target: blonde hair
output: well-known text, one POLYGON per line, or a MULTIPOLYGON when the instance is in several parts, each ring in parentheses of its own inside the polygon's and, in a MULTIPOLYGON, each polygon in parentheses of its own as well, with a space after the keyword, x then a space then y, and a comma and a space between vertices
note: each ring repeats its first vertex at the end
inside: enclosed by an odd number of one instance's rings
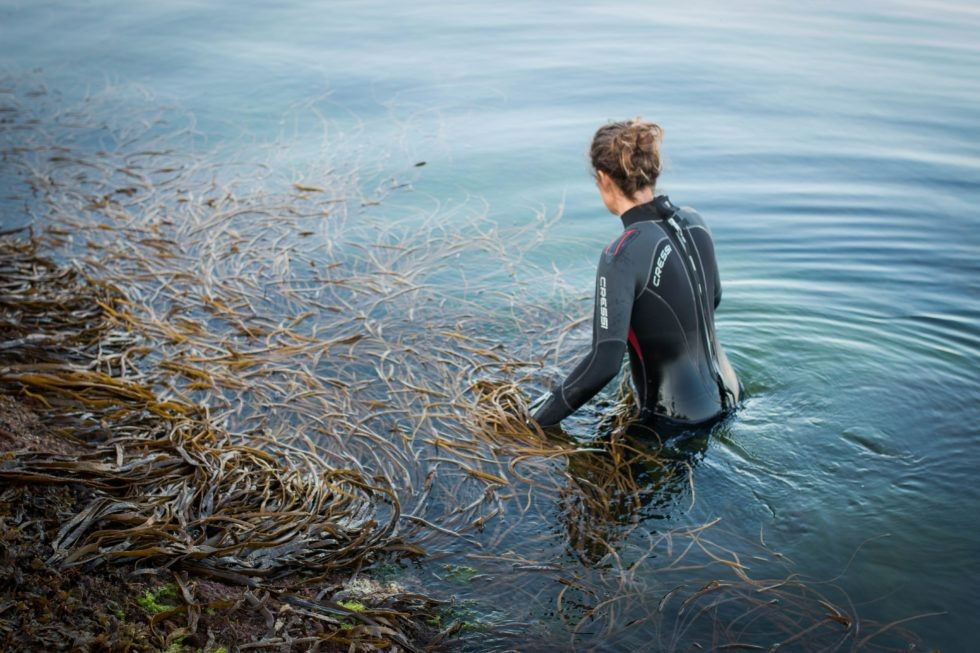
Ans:
POLYGON ((600 127, 594 136, 590 150, 591 163, 594 170, 603 172, 610 176, 624 194, 632 199, 641 188, 654 187, 661 170, 660 144, 662 140, 663 131, 659 125, 637 117, 632 120, 613 122, 600 127))

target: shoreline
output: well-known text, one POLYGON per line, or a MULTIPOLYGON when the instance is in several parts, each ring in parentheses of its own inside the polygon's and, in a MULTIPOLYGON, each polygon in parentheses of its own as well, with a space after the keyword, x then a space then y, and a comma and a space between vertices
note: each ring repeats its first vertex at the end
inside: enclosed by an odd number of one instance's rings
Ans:
MULTIPOLYGON (((175 452, 166 457, 167 448, 199 456, 195 464, 205 465, 209 455, 230 455, 236 446, 211 432, 215 427, 190 408, 173 415, 174 403, 142 395, 136 385, 107 374, 86 381, 87 353, 93 345, 110 350, 112 291, 38 256, 36 242, 13 241, 9 236, 0 241, 0 281, 5 292, 0 306, 3 346, 0 350, 0 497, 0 553, 4 560, 0 606, 0 643, 5 650, 147 650, 221 652, 240 650, 417 650, 413 640, 430 641, 436 632, 424 622, 436 620, 435 602, 425 598, 400 599, 404 589, 367 580, 360 568, 389 541, 351 541, 352 552, 310 569, 294 565, 242 574, 242 559, 268 545, 214 547, 213 555, 189 549, 182 555, 172 546, 177 530, 195 531, 180 518, 167 529, 155 504, 181 486, 199 496, 203 481, 216 479, 190 473, 175 452), (135 483, 125 469, 149 469, 161 463, 160 481, 165 487, 135 483), (203 427, 213 439, 205 449, 193 450, 194 438, 165 427, 203 427), (51 309, 73 293, 72 311, 60 316, 51 309), (20 293, 11 292, 19 271, 29 271, 20 293), (81 419, 76 409, 85 406, 95 413, 81 419), (238 572, 232 559, 238 550, 238 572)), ((344 513, 334 514, 328 511, 304 516, 337 522, 331 528, 343 533, 344 513)), ((284 465, 271 454, 260 454, 268 466, 284 465)), ((213 533, 208 542, 222 539, 215 527, 203 527, 213 533)), ((265 562, 278 564, 273 549, 265 562)), ((220 505, 223 497, 211 495, 212 505, 220 505)), ((318 533, 316 525, 298 535, 318 533)))
MULTIPOLYGON (((0 642, 5 650, 89 650, 178 651, 181 647, 213 653, 237 650, 243 645, 265 638, 266 622, 247 604, 246 589, 203 578, 189 582, 188 588, 192 601, 171 591, 178 577, 173 572, 140 570, 138 576, 134 565, 103 565, 91 570, 84 566, 63 569, 49 561, 54 553, 51 543, 68 519, 85 506, 88 493, 84 487, 67 479, 60 483, 39 484, 28 482, 5 481, 0 500, 0 553, 3 559, 0 601, 0 642), (198 609, 196 632, 187 633, 187 615, 195 605, 198 609)), ((28 404, 4 393, 0 397, 0 443, 5 461, 19 455, 84 455, 84 447, 67 443, 49 430, 28 404)), ((269 612, 279 612, 283 606, 275 600, 269 612)))

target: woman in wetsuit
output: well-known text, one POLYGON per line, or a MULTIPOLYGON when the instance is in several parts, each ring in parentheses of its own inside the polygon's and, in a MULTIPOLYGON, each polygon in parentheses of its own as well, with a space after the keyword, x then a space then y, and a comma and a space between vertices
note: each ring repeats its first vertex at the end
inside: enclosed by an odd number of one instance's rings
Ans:
POLYGON ((721 287, 712 237, 703 219, 693 209, 676 207, 665 195, 654 196, 655 183, 662 167, 659 149, 662 133, 660 126, 637 119, 604 125, 596 133, 589 153, 598 188, 607 209, 622 219, 623 229, 602 251, 597 270, 591 349, 559 386, 531 405, 533 419, 543 427, 554 426, 600 391, 620 371, 624 350, 629 351, 631 373, 642 423, 663 435, 711 424, 736 404, 741 394, 736 376, 715 334, 714 311, 721 299, 721 287))

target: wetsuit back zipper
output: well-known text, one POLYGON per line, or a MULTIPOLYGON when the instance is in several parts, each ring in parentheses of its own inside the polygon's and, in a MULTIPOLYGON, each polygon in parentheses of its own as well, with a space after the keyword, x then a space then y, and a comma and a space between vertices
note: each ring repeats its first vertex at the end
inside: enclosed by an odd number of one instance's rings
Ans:
POLYGON ((731 393, 725 385, 715 358, 713 344, 707 318, 706 297, 704 288, 706 281, 703 275, 699 271, 687 245, 684 229, 689 227, 687 222, 671 204, 671 210, 665 221, 671 228, 664 231, 682 254, 684 264, 692 283, 692 291, 696 291, 696 306, 697 318, 700 324, 703 336, 702 341, 707 359, 713 373, 718 389, 721 406, 723 411, 727 411, 733 404, 729 397, 731 393))

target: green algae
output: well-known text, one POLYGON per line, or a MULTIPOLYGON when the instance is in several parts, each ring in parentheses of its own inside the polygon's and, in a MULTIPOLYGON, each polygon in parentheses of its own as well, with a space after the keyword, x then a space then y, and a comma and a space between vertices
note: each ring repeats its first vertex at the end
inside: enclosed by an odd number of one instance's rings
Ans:
POLYGON ((479 572, 473 567, 462 565, 446 564, 443 568, 447 573, 447 577, 455 582, 462 583, 469 583, 479 572))
POLYGON ((362 603, 355 600, 341 600, 343 601, 338 601, 338 605, 353 612, 359 613, 364 611, 367 607, 362 603))
POLYGON ((137 604, 150 615, 154 615, 174 609, 176 607, 171 600, 177 598, 177 588, 174 584, 169 584, 153 590, 147 590, 144 595, 136 599, 137 604))

